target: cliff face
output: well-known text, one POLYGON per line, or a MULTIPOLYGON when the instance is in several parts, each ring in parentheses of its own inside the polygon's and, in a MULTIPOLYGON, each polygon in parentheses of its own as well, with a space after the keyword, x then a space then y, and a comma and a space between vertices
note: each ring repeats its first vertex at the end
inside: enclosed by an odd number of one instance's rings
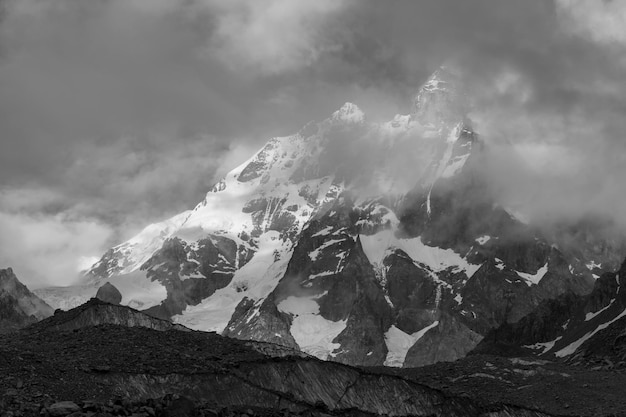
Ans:
POLYGON ((592 292, 585 296, 569 293, 543 303, 534 311, 515 323, 509 323, 491 331, 475 349, 475 353, 506 354, 521 354, 560 359, 592 366, 626 369, 626 340, 623 329, 626 322, 626 293, 622 289, 626 282, 626 260, 618 271, 603 274, 596 282, 592 292))
POLYGON ((0 270, 0 333, 12 331, 36 322, 53 314, 53 309, 31 292, 18 279, 11 268, 0 270))

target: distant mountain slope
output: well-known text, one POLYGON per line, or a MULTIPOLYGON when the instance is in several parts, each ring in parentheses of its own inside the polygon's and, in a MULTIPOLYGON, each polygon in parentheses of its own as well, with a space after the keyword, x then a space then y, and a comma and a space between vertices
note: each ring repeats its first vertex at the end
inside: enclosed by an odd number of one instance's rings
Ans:
POLYGON ((626 260, 617 272, 605 273, 596 282, 593 290, 588 296, 580 296, 572 294, 565 294, 556 299, 542 303, 537 309, 516 323, 507 324, 490 332, 477 348, 476 352, 515 354, 520 353, 559 358, 572 362, 602 367, 626 369, 626 291, 622 290, 626 282, 626 260))
POLYGON ((15 330, 36 322, 52 315, 54 311, 50 306, 28 290, 18 279, 11 268, 0 269, 0 333, 15 330))

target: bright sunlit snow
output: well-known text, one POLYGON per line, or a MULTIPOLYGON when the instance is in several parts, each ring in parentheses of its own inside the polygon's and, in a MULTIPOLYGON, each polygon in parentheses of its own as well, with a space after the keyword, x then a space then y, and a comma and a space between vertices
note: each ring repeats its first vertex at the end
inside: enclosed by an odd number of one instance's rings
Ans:
POLYGON ((302 351, 322 359, 327 359, 332 356, 332 352, 341 347, 340 344, 331 342, 346 328, 347 320, 334 322, 326 319, 319 314, 319 306, 314 297, 297 297, 291 296, 279 303, 277 307, 281 311, 292 315, 293 319, 290 331, 296 342, 302 351))
POLYGON ((528 286, 537 285, 548 271, 548 261, 546 264, 537 270, 535 274, 526 273, 517 271, 515 272, 522 278, 523 278, 528 286))
POLYGON ((391 326, 389 330, 385 333, 385 342, 388 349, 388 353, 384 365, 392 367, 402 367, 409 349, 422 337, 430 330, 438 326, 439 322, 437 320, 419 331, 410 335, 397 328, 396 326, 391 326))
POLYGON ((238 303, 246 296, 251 299, 258 300, 266 297, 276 286, 284 274, 291 254, 291 244, 281 241, 278 231, 270 231, 263 234, 259 239, 259 249, 248 263, 236 272, 232 282, 226 287, 219 290, 196 306, 190 306, 179 315, 173 317, 174 321, 196 330, 222 332, 228 323, 238 303), (241 288, 243 283, 247 289, 243 291, 236 291, 241 288), (279 260, 275 262, 275 252, 279 253, 279 260))
POLYGON ((481 266, 472 264, 450 249, 445 249, 429 246, 422 243, 421 238, 405 239, 397 239, 392 230, 385 230, 373 235, 361 235, 360 237, 362 246, 365 253, 372 264, 381 264, 387 254, 389 249, 397 248, 402 250, 406 253, 415 261, 426 265, 434 271, 437 272, 452 268, 455 272, 464 271, 470 278, 481 266))

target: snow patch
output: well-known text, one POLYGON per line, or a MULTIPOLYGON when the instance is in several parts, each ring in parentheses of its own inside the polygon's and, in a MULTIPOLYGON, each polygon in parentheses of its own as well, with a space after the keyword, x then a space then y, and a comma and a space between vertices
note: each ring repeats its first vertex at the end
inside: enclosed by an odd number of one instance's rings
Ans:
POLYGON ((342 346, 337 343, 333 343, 334 339, 346 328, 347 320, 341 320, 336 322, 326 319, 319 314, 319 304, 314 300, 322 295, 310 297, 297 297, 291 296, 280 302, 277 306, 278 310, 293 316, 290 332, 301 350, 320 359, 326 360, 333 355, 331 353, 342 346))
POLYGON ((506 266, 505 266, 504 262, 500 259, 498 258, 493 259, 496 261, 496 268, 500 270, 500 271, 504 270, 506 266))
POLYGON ((517 271, 515 271, 521 278, 525 280, 525 281, 528 286, 537 285, 545 275, 548 271, 548 261, 546 264, 540 268, 538 270, 535 274, 526 273, 517 271))
POLYGON ((469 153, 464 155, 458 156, 450 160, 448 164, 441 175, 442 178, 447 178, 451 177, 455 175, 462 169, 466 162, 470 154, 469 153))
POLYGON ((336 271, 325 271, 315 274, 309 275, 308 279, 311 280, 320 277, 326 276, 330 276, 336 274, 336 271))
POLYGON ((478 244, 483 245, 488 242, 491 238, 491 237, 487 235, 484 235, 474 240, 478 243, 478 244))
POLYGON ((554 353, 556 357, 562 357, 570 355, 576 351, 584 342, 588 340, 594 335, 600 331, 608 327, 613 323, 625 316, 626 316, 626 310, 625 310, 613 319, 607 322, 600 325, 595 329, 593 331, 589 332, 579 339, 565 347, 554 353))
POLYGON ((504 208, 511 218, 520 222, 526 225, 530 224, 530 219, 528 215, 517 210, 512 208, 504 208))
POLYGON ((325 242, 316 249, 309 253, 309 258, 313 261, 315 261, 321 252, 322 251, 327 248, 333 245, 344 241, 346 239, 332 239, 325 242))
POLYGON ((184 325, 195 330, 222 332, 228 323, 238 304, 245 296, 254 300, 259 300, 266 297, 276 286, 284 274, 293 249, 290 242, 283 242, 278 231, 267 231, 259 237, 259 248, 250 261, 240 269, 236 271, 231 284, 224 288, 220 289, 197 305, 188 307, 179 315, 173 316, 173 321, 184 325), (244 291, 237 291, 238 284, 245 284, 248 288, 244 291), (277 253, 278 260, 274 261, 277 253))
POLYGON ((592 270, 597 268, 601 268, 602 266, 602 264, 601 263, 597 263, 593 260, 584 265, 590 270, 592 270))
POLYGON ((533 349, 535 350, 538 349, 542 349, 542 352, 539 354, 544 354, 550 350, 554 347, 555 343, 562 339, 562 336, 560 336, 555 339, 551 341, 547 342, 536 343, 532 345, 526 345, 522 347, 533 349))
POLYGON ((614 303, 615 299, 611 299, 610 303, 607 306, 596 312, 591 312, 587 313, 585 317, 585 321, 588 321, 592 319, 603 312, 604 311, 611 307, 612 304, 614 303))
POLYGON ((328 226, 323 229, 319 231, 312 235, 312 237, 324 236, 330 234, 333 229, 333 226, 328 226))
POLYGON ((388 353, 384 365, 392 367, 402 367, 409 349, 430 330, 438 326, 439 322, 436 321, 417 332, 409 335, 396 327, 392 325, 385 334, 385 342, 388 349, 388 353))
POLYGON ((439 272, 452 268, 454 272, 464 271, 469 278, 479 269, 481 265, 472 264, 451 249, 444 249, 426 245, 422 242, 420 237, 409 239, 400 239, 395 237, 393 231, 389 230, 385 230, 373 235, 360 235, 361 242, 364 252, 372 264, 381 264, 389 249, 397 248, 402 250, 406 253, 415 261, 426 265, 435 272, 439 272))

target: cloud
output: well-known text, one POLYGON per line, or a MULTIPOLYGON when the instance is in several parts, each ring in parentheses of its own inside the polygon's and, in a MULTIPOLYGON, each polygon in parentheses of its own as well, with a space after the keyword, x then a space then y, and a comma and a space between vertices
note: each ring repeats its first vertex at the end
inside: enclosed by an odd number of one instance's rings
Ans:
POLYGON ((559 16, 565 21, 564 27, 574 33, 589 37, 600 43, 626 43, 626 4, 620 1, 610 0, 596 1, 572 0, 557 0, 559 16))
POLYGON ((312 65, 324 53, 341 50, 341 44, 326 33, 333 30, 332 17, 352 3, 347 1, 323 0, 311 2, 296 2, 288 0, 264 0, 258 1, 237 0, 228 2, 220 1, 208 2, 217 12, 216 31, 210 43, 211 50, 206 54, 214 52, 232 68, 238 70, 243 65, 246 70, 253 70, 271 74, 297 70, 312 65))
POLYGON ((47 190, 21 188, 17 190, 1 190, 0 195, 0 228, 3 232, 0 236, 0 264, 13 267, 20 280, 31 289, 53 285, 63 286, 73 283, 77 280, 83 259, 103 250, 108 242, 112 231, 109 226, 93 218, 82 218, 71 211, 63 211, 52 214, 45 213, 48 207, 60 198, 47 190))

